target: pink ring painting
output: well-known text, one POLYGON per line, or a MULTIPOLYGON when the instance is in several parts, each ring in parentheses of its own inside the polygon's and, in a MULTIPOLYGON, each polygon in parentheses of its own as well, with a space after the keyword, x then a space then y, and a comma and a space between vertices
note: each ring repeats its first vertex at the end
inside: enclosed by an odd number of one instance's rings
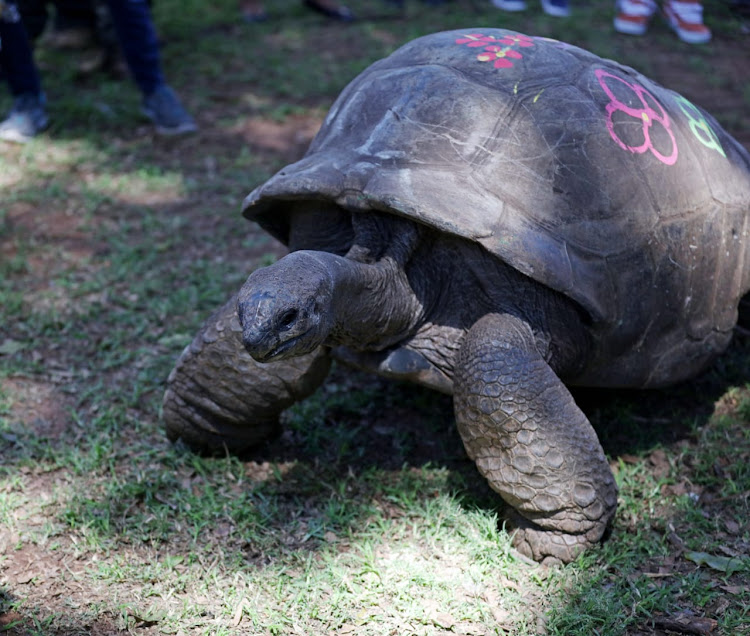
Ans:
POLYGON ((669 116, 659 102, 646 89, 639 85, 630 83, 624 79, 602 69, 598 69, 594 72, 602 89, 611 100, 606 106, 607 118, 607 128, 613 140, 622 148, 631 152, 640 154, 650 151, 658 160, 667 165, 674 165, 678 157, 678 150, 675 138, 671 128, 669 116), (643 136, 643 142, 639 145, 630 145, 621 139, 616 129, 613 115, 619 111, 627 116, 639 121, 643 136), (610 86, 610 82, 616 82, 626 87, 631 91, 640 103, 640 107, 631 107, 621 101, 615 94, 610 86), (659 124, 666 133, 670 141, 671 148, 668 154, 663 153, 654 146, 652 139, 652 127, 659 124))

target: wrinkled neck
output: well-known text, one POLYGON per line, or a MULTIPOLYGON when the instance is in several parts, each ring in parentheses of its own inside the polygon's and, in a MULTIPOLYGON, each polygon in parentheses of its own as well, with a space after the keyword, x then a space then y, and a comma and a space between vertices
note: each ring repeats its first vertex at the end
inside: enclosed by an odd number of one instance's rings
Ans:
POLYGON ((330 268, 334 282, 331 303, 333 326, 325 343, 329 345, 344 345, 356 350, 380 350, 399 342, 414 332, 423 315, 423 308, 413 291, 402 267, 388 256, 374 263, 362 263, 343 257, 326 254, 326 259, 330 258, 330 268))

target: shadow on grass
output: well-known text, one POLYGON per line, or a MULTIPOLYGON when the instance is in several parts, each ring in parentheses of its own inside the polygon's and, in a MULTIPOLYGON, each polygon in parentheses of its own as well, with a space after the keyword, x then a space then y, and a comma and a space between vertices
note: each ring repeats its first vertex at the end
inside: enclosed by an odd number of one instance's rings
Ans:
MULTIPOLYGON (((426 518, 428 508, 447 494, 458 499, 462 507, 497 512, 502 508, 464 453, 453 422, 450 398, 411 385, 397 384, 337 367, 325 389, 290 411, 284 435, 245 457, 205 458, 167 444, 159 433, 141 426, 123 436, 123 426, 87 433, 88 440, 58 439, 53 454, 67 459, 76 453, 84 456, 74 473, 78 491, 60 508, 56 522, 95 552, 125 550, 140 545, 163 546, 159 549, 191 560, 220 558, 226 570, 273 567, 293 555, 313 554, 325 547, 351 545, 393 518, 426 518), (107 447, 104 436, 114 436, 107 447)), ((670 536, 693 523, 705 503, 688 510, 662 509, 657 517, 630 526, 620 518, 605 548, 585 556, 580 574, 551 614, 549 634, 659 634, 653 622, 665 624, 686 614, 719 618, 721 585, 745 584, 748 577, 720 581, 682 559, 670 536), (706 589, 707 606, 700 608, 689 597, 706 589)), ((715 366, 697 379, 670 390, 632 393, 600 392, 583 406, 598 426, 607 453, 643 455, 664 446, 672 463, 681 461, 681 452, 669 447, 679 439, 698 447, 692 465, 713 465, 716 453, 732 453, 738 446, 722 449, 718 438, 703 446, 697 445, 698 428, 705 425, 716 400, 741 381, 749 343, 738 340, 715 366)), ((33 444, 6 454, 5 474, 36 460, 50 461, 50 455, 33 444)), ((41 620, 48 614, 32 605, 11 615, 24 623, 41 620)), ((724 621, 743 614, 730 602, 724 621)), ((79 633, 88 633, 90 619, 81 613, 79 633)), ((701 541, 723 541, 710 527, 701 541)), ((731 518, 714 508, 715 518, 731 518)), ((6 606, 14 601, 6 591, 6 606)), ((696 481, 694 472, 682 475, 696 481)))

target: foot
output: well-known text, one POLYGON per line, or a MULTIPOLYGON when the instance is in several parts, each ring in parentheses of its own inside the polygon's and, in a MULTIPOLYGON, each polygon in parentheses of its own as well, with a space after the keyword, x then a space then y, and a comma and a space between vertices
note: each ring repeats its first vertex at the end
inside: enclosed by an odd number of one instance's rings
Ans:
POLYGON ((702 13, 703 9, 701 3, 696 0, 664 0, 662 8, 664 16, 668 24, 683 42, 693 44, 708 43, 711 38, 711 31, 703 23, 702 13))
POLYGON ((158 88, 152 93, 144 98, 142 108, 143 113, 155 123, 157 133, 165 135, 175 135, 193 132, 197 131, 197 126, 192 118, 183 107, 173 90, 166 85, 158 88))
POLYGON ((348 7, 336 4, 330 0, 303 0, 303 4, 308 8, 329 18, 346 22, 351 22, 356 18, 348 7))
POLYGON ((0 139, 17 143, 26 143, 47 127, 49 122, 45 107, 46 100, 43 94, 25 94, 16 98, 8 117, 0 125, 0 139))
POLYGON ((568 0, 541 0, 543 11, 550 16, 559 17, 566 17, 570 16, 570 9, 568 0))
POLYGON ((654 0, 618 0, 616 7, 617 12, 614 21, 614 27, 617 32, 625 34, 636 35, 644 35, 646 32, 651 19, 656 9, 656 5, 654 0))
POLYGON ((468 454, 475 462, 480 472, 511 507, 510 520, 516 530, 513 543, 521 552, 543 563, 569 562, 582 550, 597 543, 602 537, 615 512, 617 488, 596 434, 568 391, 548 364, 529 325, 518 318, 503 314, 493 314, 480 319, 465 336, 454 371, 454 403, 458 428, 468 454))
POLYGON ((279 417, 283 410, 312 393, 325 380, 330 364, 328 353, 320 348, 309 354, 277 363, 263 364, 255 362, 243 348, 237 313, 237 300, 235 296, 207 320, 190 345, 183 351, 169 377, 163 403, 162 414, 168 438, 173 441, 181 440, 194 449, 206 452, 241 452, 274 437, 281 431, 279 417))
POLYGON ((525 0, 491 0, 491 3, 497 8, 506 11, 511 12, 515 12, 524 11, 527 7, 525 0))

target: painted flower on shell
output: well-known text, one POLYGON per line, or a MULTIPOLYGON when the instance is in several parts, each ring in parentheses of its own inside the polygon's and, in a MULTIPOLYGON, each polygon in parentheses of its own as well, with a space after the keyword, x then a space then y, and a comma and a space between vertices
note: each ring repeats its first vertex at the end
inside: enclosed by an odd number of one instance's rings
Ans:
POLYGON ((513 66, 513 62, 507 58, 520 59, 523 57, 519 52, 508 47, 492 46, 487 46, 484 51, 477 56, 477 59, 482 62, 493 62, 493 66, 496 68, 507 68, 513 66))
POLYGON ((521 59, 523 55, 514 48, 534 46, 534 42, 531 37, 521 34, 509 34, 497 37, 480 33, 472 33, 456 39, 454 43, 474 48, 483 47, 483 51, 475 58, 481 62, 492 62, 493 68, 508 68, 513 66, 512 59, 521 59))
POLYGON ((607 115, 606 126, 612 138, 621 148, 635 154, 649 152, 665 165, 674 165, 678 157, 678 147, 667 112, 651 93, 642 86, 628 81, 603 69, 596 69, 594 73, 602 89, 610 100, 605 109, 607 115), (619 133, 640 129, 642 140, 641 144, 630 144, 622 139, 619 133), (654 145, 654 136, 661 137, 661 149, 654 145), (619 123, 615 125, 615 114, 617 114, 619 123), (662 132, 658 136, 657 131, 662 132))
POLYGON ((522 34, 511 34, 505 36, 499 40, 500 43, 508 45, 516 45, 522 47, 529 47, 534 45, 534 42, 532 38, 526 35, 522 34))
POLYGON ((491 35, 476 34, 468 34, 463 37, 456 40, 456 44, 464 44, 470 47, 482 47, 499 41, 491 35))

